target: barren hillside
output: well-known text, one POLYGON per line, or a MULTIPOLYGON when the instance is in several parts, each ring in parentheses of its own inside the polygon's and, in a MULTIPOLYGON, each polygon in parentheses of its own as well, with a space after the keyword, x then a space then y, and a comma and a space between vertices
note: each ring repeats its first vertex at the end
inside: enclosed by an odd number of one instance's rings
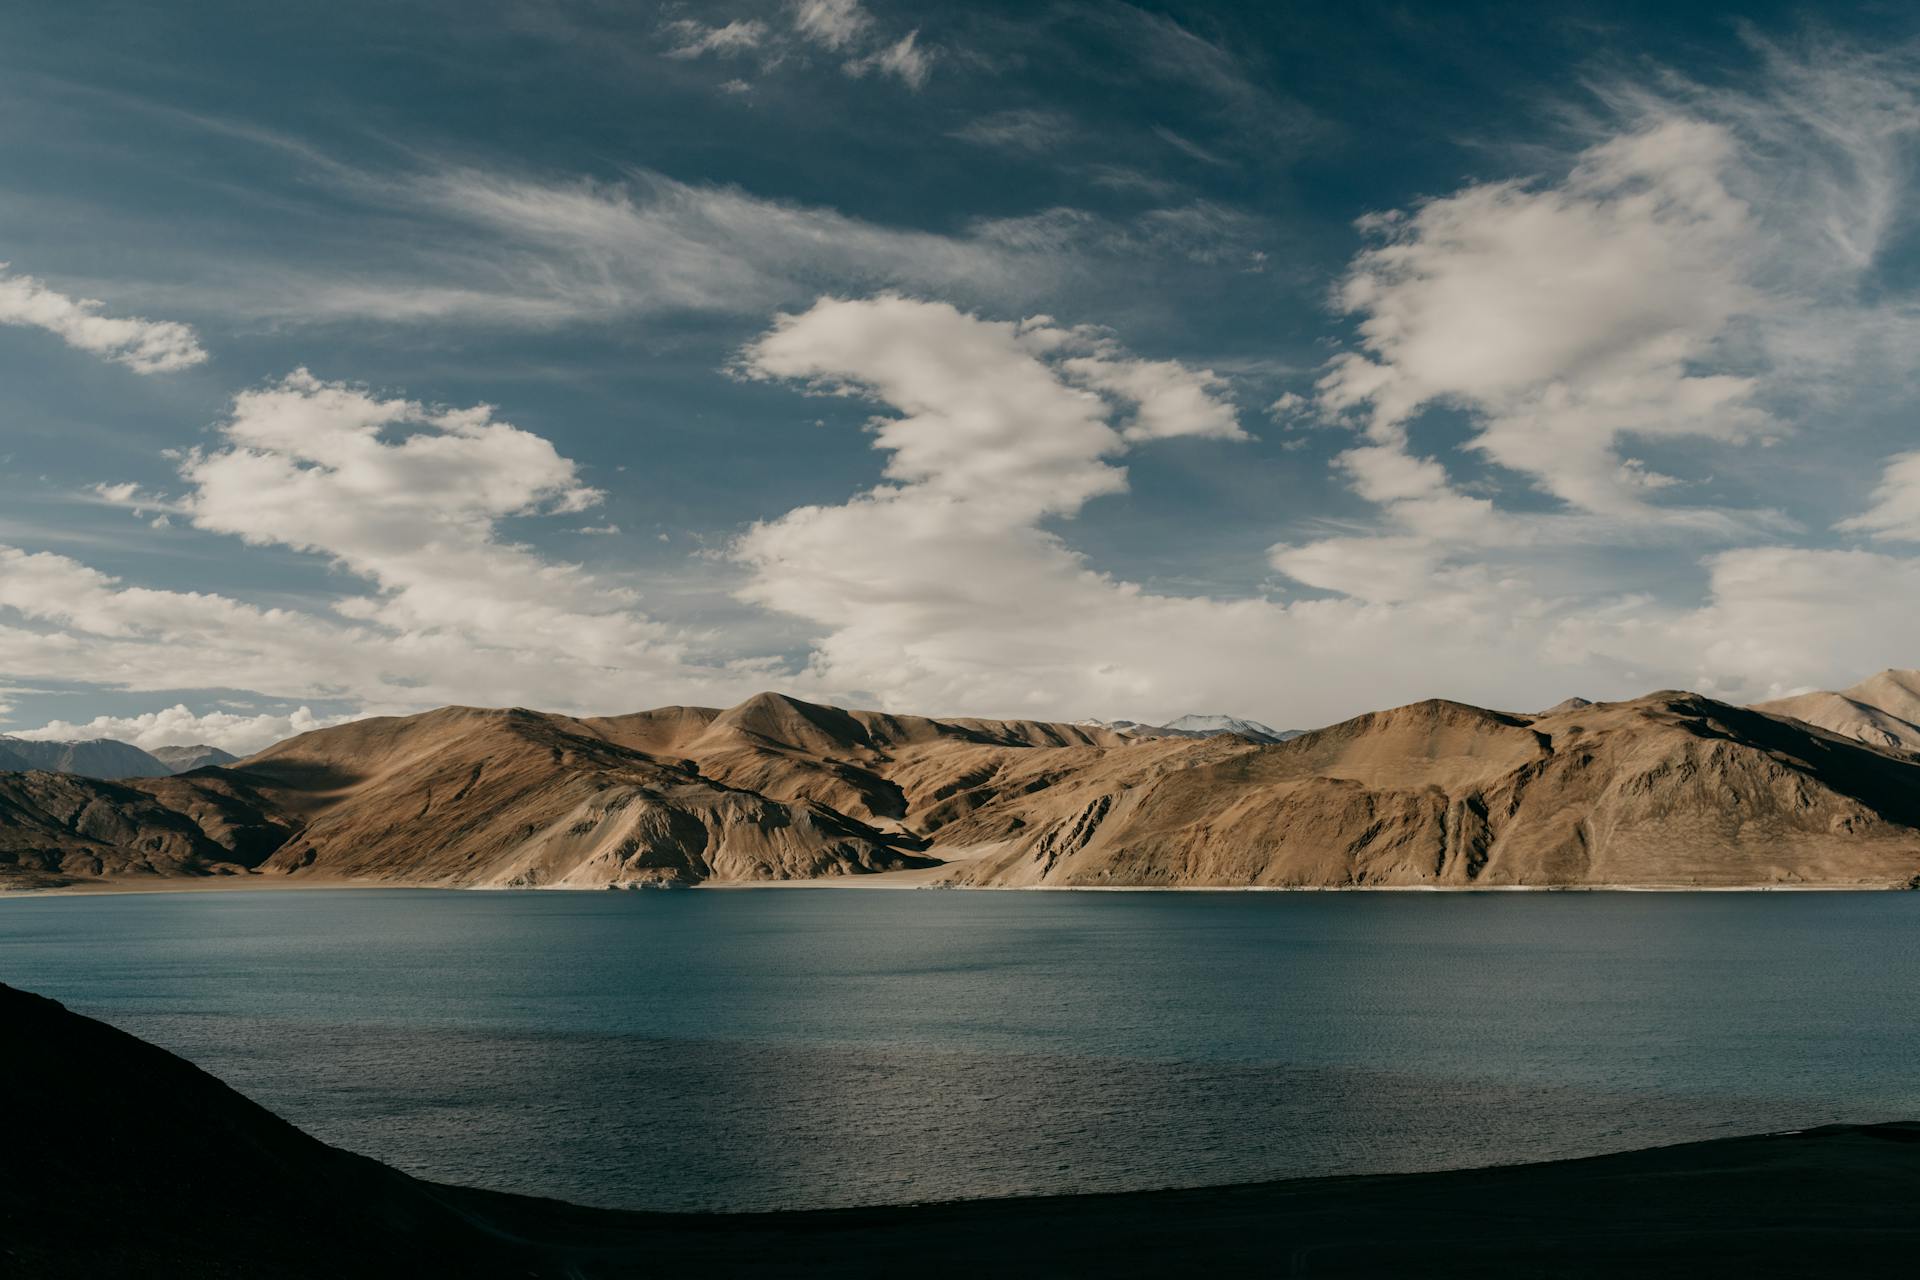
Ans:
POLYGON ((1276 744, 1236 736, 1133 738, 1099 726, 916 717, 839 709, 766 693, 730 709, 675 707, 603 719, 454 707, 409 717, 371 719, 303 734, 229 767, 115 784, 41 773, 0 775, 0 880, 10 884, 222 874, 454 886, 583 887, 762 882, 916 871, 915 882, 979 886, 1213 886, 1358 887, 1910 885, 1920 873, 1920 757, 1780 715, 1671 691, 1608 705, 1575 700, 1529 716, 1434 700, 1374 713, 1276 744))

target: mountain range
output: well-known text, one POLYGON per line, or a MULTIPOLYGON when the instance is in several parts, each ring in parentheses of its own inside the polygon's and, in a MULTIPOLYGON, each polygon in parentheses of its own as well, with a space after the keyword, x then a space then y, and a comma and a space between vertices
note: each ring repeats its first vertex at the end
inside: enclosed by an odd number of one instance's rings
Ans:
POLYGON ((43 741, 0 735, 0 771, 43 770, 100 779, 163 777, 206 766, 236 763, 238 756, 207 744, 159 747, 150 752, 119 740, 43 741))
MULTIPOLYGON (((1274 742, 1234 733, 1140 736, 1109 725, 934 718, 845 710, 767 692, 732 708, 670 707, 620 716, 579 718, 530 710, 451 707, 413 716, 368 719, 303 734, 231 765, 111 781, 41 771, 0 774, 0 884, 27 887, 144 877, 250 875, 274 882, 345 881, 466 887, 641 887, 871 877, 878 883, 1048 887, 1342 887, 1807 886, 1911 887, 1920 881, 1920 754, 1771 711, 1669 690, 1613 704, 1571 699, 1548 712, 1521 715, 1430 699, 1274 742)), ((1890 673, 1848 690, 1907 688, 1914 673, 1890 673)))
POLYGON ((1141 739, 1172 737, 1198 738, 1232 734, 1256 742, 1276 743, 1300 736, 1304 730, 1276 730, 1259 722, 1227 715, 1186 715, 1162 725, 1151 725, 1131 720, 1115 720, 1085 719, 1075 722, 1077 726, 1110 729, 1127 737, 1141 739))

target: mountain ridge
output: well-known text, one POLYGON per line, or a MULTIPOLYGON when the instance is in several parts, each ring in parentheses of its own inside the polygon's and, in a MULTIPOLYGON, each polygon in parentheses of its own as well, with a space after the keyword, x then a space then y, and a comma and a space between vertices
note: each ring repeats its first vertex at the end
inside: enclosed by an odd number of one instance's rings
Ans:
POLYGON ((1842 691, 1815 691, 1755 704, 1757 709, 1798 719, 1802 722, 1879 746, 1920 752, 1920 670, 1888 669, 1842 691))
POLYGON ((106 780, 127 778, 167 776, 174 772, 172 768, 143 749, 115 739, 59 740, 38 740, 0 735, 0 747, 7 755, 0 758, 0 768, 8 768, 7 757, 24 762, 25 768, 72 774, 106 780))
POLYGON ((229 765, 111 783, 46 773, 0 774, 0 883, 26 886, 167 877, 250 876, 281 882, 340 880, 453 887, 651 887, 869 877, 961 887, 1729 887, 1823 885, 1900 888, 1920 882, 1920 756, 1768 711, 1670 690, 1612 704, 1571 700, 1546 713, 1508 713, 1437 699, 1374 712, 1274 743, 1228 733, 1140 738, 1100 725, 928 717, 840 708, 766 692, 730 708, 674 707, 585 719, 521 708, 451 707, 312 730, 229 765))

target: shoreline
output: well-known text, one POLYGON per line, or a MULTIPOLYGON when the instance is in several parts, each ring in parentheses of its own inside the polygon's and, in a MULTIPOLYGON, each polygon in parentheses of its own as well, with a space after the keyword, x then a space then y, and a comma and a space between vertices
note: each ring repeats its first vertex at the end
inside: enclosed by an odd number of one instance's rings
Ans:
POLYGON ((1773 883, 1738 885, 1583 884, 1571 885, 1308 885, 1286 886, 1232 885, 950 885, 919 878, 912 882, 886 879, 895 875, 923 877, 927 868, 911 872, 790 880, 707 882, 688 886, 529 886, 455 885, 357 879, 265 879, 251 875, 76 883, 38 887, 0 887, 0 901, 58 897, 130 896, 235 892, 252 893, 389 890, 490 893, 618 893, 846 890, 860 892, 901 892, 917 890, 954 893, 1205 894, 1514 894, 1603 893, 1622 894, 1899 893, 1915 891, 1905 884, 1853 884, 1773 883))

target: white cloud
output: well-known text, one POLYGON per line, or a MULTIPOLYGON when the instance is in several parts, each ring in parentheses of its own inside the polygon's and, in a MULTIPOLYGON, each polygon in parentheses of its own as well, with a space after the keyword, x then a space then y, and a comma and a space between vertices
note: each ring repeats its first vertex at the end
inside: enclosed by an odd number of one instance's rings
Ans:
POLYGON ((982 116, 951 132, 948 136, 983 146, 1038 153, 1052 150, 1076 132, 1071 118, 1057 112, 1030 108, 1005 110, 982 116))
MULTIPOLYGON (((1116 461, 1149 437, 1124 431, 1128 407, 1088 397, 1082 359, 1104 359, 1133 372, 1158 366, 1109 348, 1090 355, 1091 334, 1042 318, 1020 324, 984 320, 941 304, 888 297, 826 301, 780 322, 742 355, 752 375, 793 381, 817 393, 858 395, 889 407, 870 429, 885 462, 882 482, 840 504, 802 507, 750 529, 733 551, 752 573, 742 598, 821 627, 807 670, 782 684, 936 713, 1172 715, 1189 706, 1232 706, 1285 724, 1317 724, 1364 709, 1434 695, 1524 709, 1576 693, 1613 698, 1678 684, 1745 699, 1820 680, 1846 681, 1889 660, 1920 627, 1919 563, 1885 556, 1763 548, 1726 550, 1706 558, 1704 604, 1666 604, 1574 571, 1588 534, 1626 537, 1617 523, 1576 516, 1536 524, 1452 489, 1438 465, 1385 446, 1351 450, 1343 465, 1372 500, 1418 511, 1423 533, 1345 535, 1272 548, 1275 568, 1337 599, 1216 599, 1167 596, 1093 569, 1059 531, 1086 503, 1125 491, 1126 474, 1116 461)), ((1227 438, 1218 396, 1202 396, 1159 437, 1227 438)))
POLYGON ((7 263, 0 263, 0 323, 40 328, 58 336, 69 345, 124 365, 140 374, 172 372, 202 363, 208 358, 191 327, 174 321, 152 321, 137 317, 112 317, 101 314, 104 304, 96 300, 73 298, 50 288, 34 277, 6 274, 7 263))
POLYGON ((1913 665, 1913 638, 1920 634, 1920 559, 1865 552, 1772 547, 1730 550, 1710 557, 1707 600, 1698 608, 1668 619, 1654 613, 1569 623, 1563 634, 1582 633, 1581 642, 1679 673, 1678 682, 1710 693, 1722 691, 1743 700, 1761 700, 1815 687, 1843 687, 1889 665, 1913 665))
POLYGON ((269 310, 292 307, 306 317, 330 318, 363 315, 404 322, 451 318, 491 324, 547 324, 676 311, 756 313, 808 299, 830 287, 901 287, 963 296, 1024 297, 1056 285, 1075 267, 1074 254, 1111 230, 1098 219, 1089 219, 1085 237, 1027 245, 1008 244, 986 227, 951 235, 884 226, 823 208, 760 198, 735 188, 692 185, 641 172, 620 183, 539 183, 475 170, 450 170, 408 181, 384 197, 467 229, 469 250, 455 237, 441 257, 464 281, 457 285, 322 281, 260 301, 269 310))
POLYGON ((1268 551, 1271 565, 1298 583, 1370 603, 1395 603, 1434 594, 1442 557, 1429 539, 1409 536, 1365 536, 1322 539, 1299 546, 1277 545, 1268 551))
POLYGON ((861 57, 850 60, 843 65, 847 74, 857 78, 870 73, 893 76, 915 91, 923 87, 930 73, 933 54, 931 50, 919 47, 917 30, 908 33, 900 39, 861 57))
POLYGON ((669 23, 667 29, 676 42, 665 56, 678 59, 693 59, 709 54, 727 56, 754 51, 764 43, 769 33, 765 23, 755 20, 736 20, 714 28, 689 19, 669 23))
POLYGON ((1530 606, 1507 586, 1480 574, 1467 596, 1400 609, 1341 600, 1279 605, 1264 599, 1224 601, 1163 596, 1095 571, 1044 523, 1072 516, 1088 501, 1125 490, 1126 473, 1111 461, 1152 437, 1234 438, 1238 429, 1208 376, 1106 349, 1089 352, 1090 334, 1041 319, 1020 324, 983 320, 940 304, 885 297, 862 301, 828 300, 780 322, 742 357, 755 376, 795 380, 817 392, 869 396, 895 411, 873 423, 874 445, 887 455, 884 482, 840 505, 802 507, 751 529, 734 552, 753 572, 743 597, 825 628, 799 687, 858 691, 887 705, 936 712, 1072 715, 1084 708, 1171 716, 1182 707, 1231 704, 1309 723, 1346 711, 1359 686, 1379 701, 1432 693, 1433 673, 1397 672, 1391 655, 1410 642, 1456 672, 1479 672, 1450 686, 1455 694, 1490 690, 1489 655, 1506 653, 1514 667, 1539 630, 1522 625, 1530 606), (1135 378, 1180 376, 1191 393, 1150 432, 1126 432, 1128 408, 1088 393, 1086 361, 1104 362, 1103 385, 1143 387, 1135 378))
POLYGON ((1177 150, 1191 158, 1206 164, 1218 167, 1230 167, 1230 163, 1180 134, 1163 126, 1155 126, 1152 131, 1157 136, 1177 150))
POLYGON ((807 39, 833 50, 845 49, 864 33, 873 21, 859 0, 795 0, 792 6, 793 23, 797 32, 807 39))
POLYGON ((1920 450, 1892 456, 1886 462, 1882 477, 1873 494, 1873 505, 1866 511, 1840 522, 1836 527, 1844 531, 1861 532, 1881 540, 1920 541, 1920 450))
POLYGON ((1725 347, 1736 319, 1764 305, 1746 277, 1756 242, 1747 205, 1729 193, 1723 174, 1734 159, 1734 139, 1712 124, 1670 121, 1590 147, 1560 186, 1491 183, 1428 202, 1409 215, 1373 221, 1384 242, 1359 255, 1340 290, 1342 308, 1358 313, 1363 354, 1338 359, 1320 386, 1322 402, 1331 410, 1365 409, 1369 431, 1381 445, 1397 444, 1399 426, 1420 408, 1438 402, 1469 406, 1480 422, 1473 446, 1501 465, 1532 475, 1552 494, 1581 509, 1622 513, 1640 508, 1642 488, 1623 475, 1614 445, 1621 436, 1704 435, 1732 441, 1769 427, 1750 376, 1697 370, 1730 357, 1725 347))
POLYGON ((379 594, 336 604, 336 612, 404 634, 460 632, 483 646, 564 653, 589 667, 672 666, 676 658, 663 629, 633 613, 630 594, 605 587, 574 566, 553 563, 497 538, 497 522, 514 516, 579 512, 598 504, 602 495, 580 482, 575 466, 543 438, 494 419, 490 408, 438 409, 320 380, 301 369, 279 384, 236 396, 232 417, 220 429, 228 447, 188 454, 180 473, 193 487, 180 506, 197 527, 323 555, 376 586, 379 594))
MULTIPOLYGON (((355 586, 320 609, 261 607, 214 593, 161 591, 128 584, 67 557, 0 547, 0 669, 26 678, 91 679, 121 689, 239 688, 281 698, 347 698, 373 710, 413 710, 449 702, 514 703, 592 710, 743 687, 725 668, 686 660, 686 638, 641 613, 635 592, 506 539, 505 523, 530 516, 578 514, 600 499, 549 441, 496 419, 488 407, 443 409, 322 380, 302 370, 275 384, 237 396, 215 446, 189 451, 179 465, 188 490, 163 505, 199 528, 326 558, 355 586)), ((156 500, 117 488, 112 495, 131 507, 156 500)))
MULTIPOLYGON (((1622 446, 1697 437, 1725 445, 1775 441, 1799 429, 1796 418, 1823 395, 1828 405, 1876 364, 1906 363, 1916 321, 1900 304, 1862 301, 1856 283, 1880 251, 1895 217, 1905 147, 1920 130, 1920 97, 1912 71, 1885 56, 1813 45, 1793 52, 1761 45, 1767 74, 1736 90, 1703 88, 1669 76, 1657 88, 1616 83, 1601 90, 1616 122, 1552 180, 1487 182, 1361 223, 1378 241, 1355 258, 1337 293, 1339 307, 1358 316, 1358 346, 1334 359, 1318 388, 1322 412, 1357 417, 1369 443, 1339 460, 1363 496, 1384 505, 1391 532, 1460 533, 1427 524, 1454 488, 1440 461, 1415 457, 1408 426, 1432 405, 1466 410, 1474 426, 1469 446, 1496 464, 1524 474, 1571 509, 1607 516, 1622 525, 1668 524, 1677 530, 1779 523, 1767 513, 1709 512, 1682 506, 1697 477, 1663 474, 1622 446), (1379 476, 1419 465, 1425 501, 1379 476)), ((1842 526, 1871 533, 1898 497, 1893 477, 1881 497, 1893 502, 1842 526)), ((1509 537, 1543 521, 1502 522, 1509 537)))
MULTIPOLYGON (((894 77, 916 91, 925 85, 936 51, 920 45, 918 29, 896 36, 880 34, 871 15, 858 0, 794 0, 789 6, 792 34, 778 35, 759 19, 735 20, 716 26, 689 19, 668 22, 663 30, 671 42, 664 55, 686 61, 708 55, 725 57, 758 54, 764 70, 771 70, 809 45, 843 57, 842 71, 855 78, 873 75, 894 77)), ((804 56, 792 59, 803 67, 811 62, 804 56)))
MULTIPOLYGON (((1607 86, 1614 131, 1592 138, 1555 179, 1482 183, 1361 224, 1376 242, 1354 258, 1336 303, 1358 317, 1356 347, 1335 358, 1317 388, 1321 415, 1355 424, 1364 439, 1334 460, 1356 494, 1381 510, 1377 528, 1271 549, 1272 566, 1300 583, 1371 602, 1452 599, 1489 576, 1521 587, 1537 612, 1558 619, 1542 639, 1542 656, 1574 666, 1599 662, 1700 687, 1760 692, 1848 677, 1850 663, 1912 662, 1896 632, 1873 633, 1913 612, 1876 595, 1907 581, 1910 562, 1814 549, 1735 545, 1702 558, 1707 602, 1690 609, 1667 556, 1653 575, 1664 600, 1635 592, 1586 563, 1570 574, 1564 564, 1569 549, 1637 546, 1662 537, 1681 547, 1798 533, 1779 512, 1682 505, 1706 477, 1665 473, 1634 452, 1691 437, 1726 448, 1793 437, 1810 405, 1821 409, 1822 449, 1844 425, 1840 387, 1909 356, 1895 349, 1914 334, 1913 318, 1896 303, 1863 301, 1858 283, 1895 221, 1902 150, 1920 128, 1914 75, 1878 56, 1762 48, 1769 74, 1738 90, 1706 90, 1669 76, 1658 88, 1607 86), (1411 438, 1428 407, 1465 411, 1471 450, 1526 476, 1563 505, 1543 513, 1505 502, 1500 481, 1464 486, 1411 438)), ((1920 465, 1892 458, 1870 508, 1837 527, 1890 540, 1920 531, 1920 465)), ((1759 459, 1736 467, 1769 475, 1759 459)))
POLYGON ((225 712, 195 713, 182 703, 165 709, 128 716, 98 716, 81 724, 56 719, 39 728, 8 731, 11 736, 32 740, 66 741, 105 738, 127 742, 146 750, 167 746, 210 744, 243 757, 291 736, 353 720, 355 716, 317 716, 305 705, 287 714, 264 713, 248 716, 225 712))

